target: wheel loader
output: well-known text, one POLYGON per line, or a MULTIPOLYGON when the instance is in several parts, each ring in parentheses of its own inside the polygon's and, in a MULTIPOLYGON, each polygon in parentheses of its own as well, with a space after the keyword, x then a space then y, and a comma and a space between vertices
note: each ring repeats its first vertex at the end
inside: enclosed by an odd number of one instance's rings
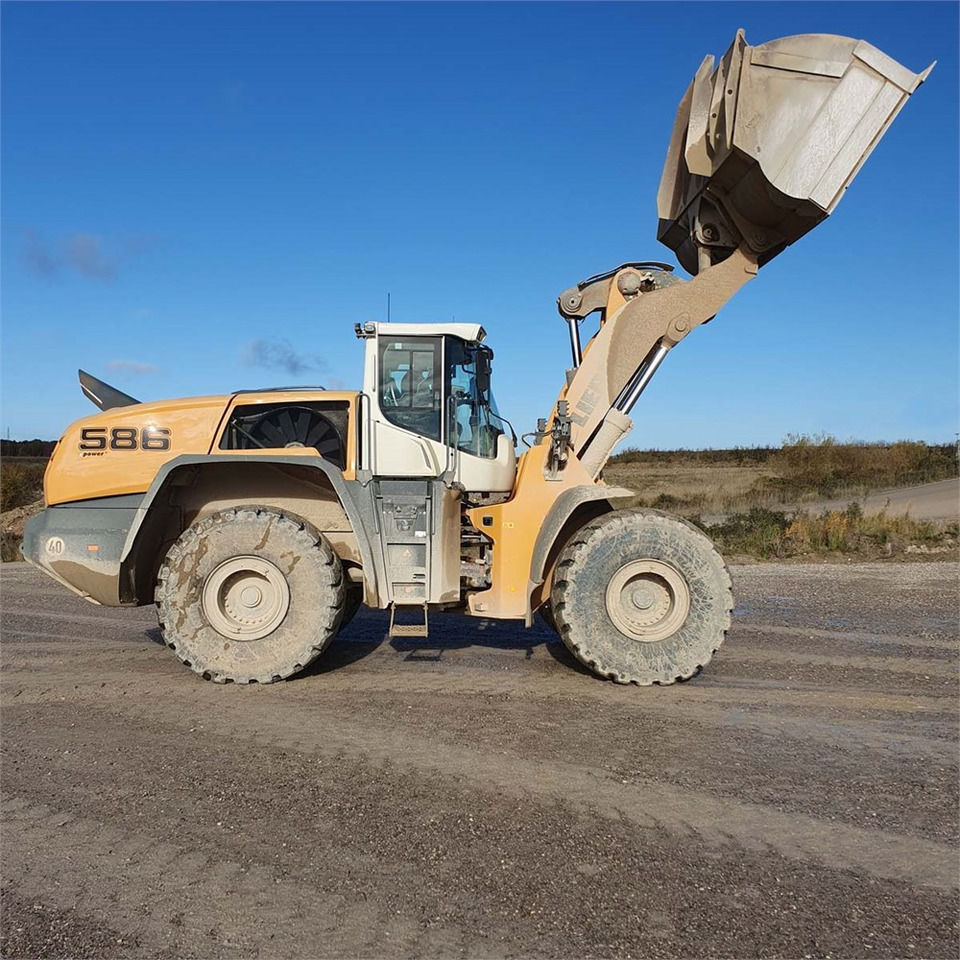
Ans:
POLYGON ((425 637, 430 615, 440 611, 531 623, 537 610, 579 660, 598 675, 621 683, 668 684, 693 677, 710 661, 729 627, 733 602, 729 571, 707 536, 686 521, 655 510, 616 508, 632 491, 604 484, 603 465, 632 427, 631 411, 668 353, 721 307, 771 259, 827 218, 901 107, 933 68, 916 75, 866 42, 827 34, 793 36, 750 47, 741 30, 718 64, 706 57, 679 105, 657 197, 660 241, 674 251, 689 280, 661 261, 628 262, 586 279, 559 294, 558 311, 568 326, 572 360, 558 398, 517 459, 512 427, 499 415, 492 391, 493 352, 479 323, 364 323, 354 329, 363 346, 362 390, 342 391, 296 386, 142 404, 81 370, 81 388, 102 412, 71 424, 58 442, 44 477, 46 509, 26 526, 23 556, 54 579, 94 603, 114 606, 156 604, 165 643, 197 674, 219 683, 268 683, 289 677, 316 659, 362 604, 390 611, 390 636, 425 637), (595 330, 587 340, 580 325, 595 314, 595 330))

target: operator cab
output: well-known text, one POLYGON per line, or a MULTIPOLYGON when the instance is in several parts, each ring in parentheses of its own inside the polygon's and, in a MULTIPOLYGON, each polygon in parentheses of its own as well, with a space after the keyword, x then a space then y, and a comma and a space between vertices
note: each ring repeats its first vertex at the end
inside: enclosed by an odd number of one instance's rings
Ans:
POLYGON ((379 477, 444 477, 475 493, 512 491, 516 468, 514 441, 509 425, 499 415, 491 388, 492 350, 484 344, 485 330, 477 324, 404 324, 368 323, 356 329, 366 345, 364 372, 364 467, 379 477))

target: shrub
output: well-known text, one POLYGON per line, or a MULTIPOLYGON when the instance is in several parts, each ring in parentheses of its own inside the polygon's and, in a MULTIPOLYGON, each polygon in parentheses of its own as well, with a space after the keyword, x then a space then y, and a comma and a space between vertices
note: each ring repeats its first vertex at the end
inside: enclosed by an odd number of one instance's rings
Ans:
POLYGON ((956 546, 957 525, 945 526, 932 522, 911 519, 908 514, 888 516, 885 511, 875 515, 865 515, 859 504, 853 503, 844 511, 824 511, 816 515, 800 511, 791 516, 762 508, 754 508, 747 513, 736 514, 724 522, 703 528, 724 552, 745 554, 763 559, 839 553, 853 553, 869 557, 889 556, 906 551, 911 544, 952 549, 956 546))
POLYGON ((21 536, 8 532, 3 532, 0 535, 0 561, 5 562, 15 562, 23 559, 20 551, 20 547, 22 540, 21 536))
POLYGON ((709 526, 705 529, 724 551, 731 553, 740 553, 762 558, 778 558, 785 555, 785 542, 790 520, 785 513, 761 507, 753 507, 746 513, 736 513, 721 523, 709 526))
POLYGON ((782 481, 782 493, 795 496, 811 493, 829 498, 843 488, 856 487, 870 489, 917 484, 956 476, 958 471, 956 450, 949 444, 932 446, 918 441, 899 441, 892 443, 837 442, 831 435, 789 435, 780 450, 770 458, 770 466, 782 481))
POLYGON ((0 465, 0 512, 33 503, 42 497, 42 484, 45 462, 17 463, 15 459, 4 459, 0 465))

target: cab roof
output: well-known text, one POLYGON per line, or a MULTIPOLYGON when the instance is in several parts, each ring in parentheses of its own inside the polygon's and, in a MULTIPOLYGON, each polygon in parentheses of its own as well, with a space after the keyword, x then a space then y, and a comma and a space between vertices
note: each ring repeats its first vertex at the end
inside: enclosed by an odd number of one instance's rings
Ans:
POLYGON ((448 335, 457 337, 467 342, 480 343, 486 338, 486 332, 480 324, 460 323, 399 323, 371 322, 363 325, 364 332, 375 333, 379 336, 435 336, 448 335))

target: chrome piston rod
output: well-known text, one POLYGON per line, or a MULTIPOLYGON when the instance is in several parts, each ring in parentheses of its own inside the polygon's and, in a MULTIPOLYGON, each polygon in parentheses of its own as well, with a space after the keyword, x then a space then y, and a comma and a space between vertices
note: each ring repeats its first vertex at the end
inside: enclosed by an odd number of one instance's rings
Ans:
POLYGON ((671 348, 660 342, 653 349, 625 386, 595 432, 578 453, 582 465, 592 477, 596 478, 601 472, 614 448, 633 426, 629 415, 630 411, 671 348))
POLYGON ((661 342, 654 348, 634 375, 625 386, 614 402, 614 408, 623 413, 628 415, 660 365, 670 349, 661 342))
POLYGON ((572 317, 567 318, 569 327, 573 364, 574 368, 578 368, 582 361, 582 353, 579 329, 579 322, 578 318, 572 317))

